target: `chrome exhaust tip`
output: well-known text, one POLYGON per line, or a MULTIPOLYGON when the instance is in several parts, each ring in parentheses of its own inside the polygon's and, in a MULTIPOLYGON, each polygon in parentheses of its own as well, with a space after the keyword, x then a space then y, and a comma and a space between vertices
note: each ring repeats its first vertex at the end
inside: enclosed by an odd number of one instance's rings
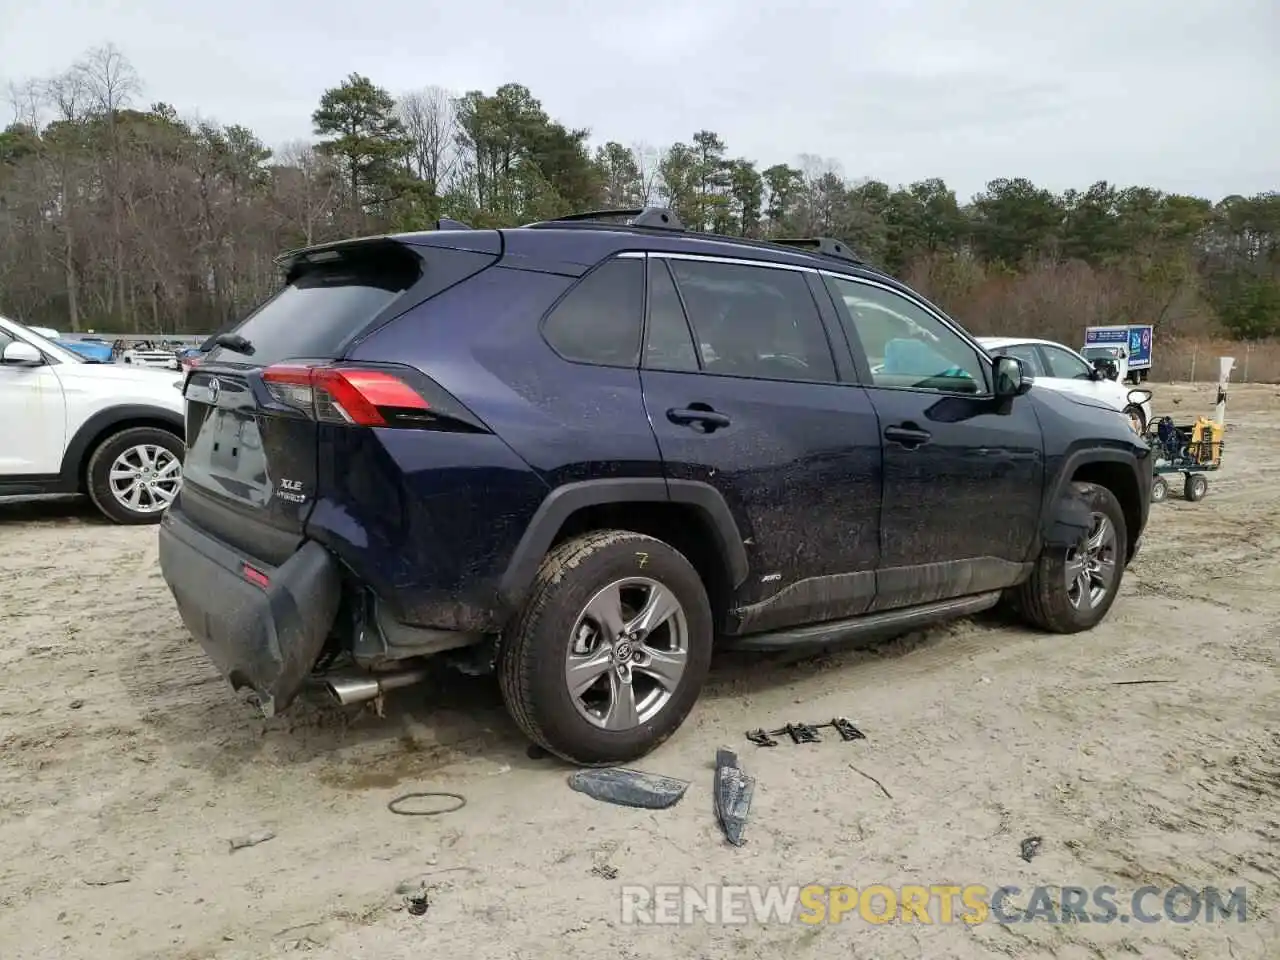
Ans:
POLYGON ((371 700, 391 690, 410 686, 420 682, 426 678, 428 672, 423 669, 415 669, 379 674, 349 674, 329 676, 323 683, 330 696, 340 705, 348 705, 371 700))

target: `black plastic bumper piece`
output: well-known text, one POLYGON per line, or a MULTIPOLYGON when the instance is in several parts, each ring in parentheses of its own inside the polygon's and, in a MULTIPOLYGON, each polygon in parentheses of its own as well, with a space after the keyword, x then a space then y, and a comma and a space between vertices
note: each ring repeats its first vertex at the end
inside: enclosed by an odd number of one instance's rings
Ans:
POLYGON ((264 715, 270 717, 286 709, 303 686, 323 648, 339 607, 341 587, 336 560, 320 545, 310 540, 280 566, 273 567, 242 556, 224 543, 202 532, 172 509, 166 515, 159 529, 159 560, 162 574, 173 594, 183 623, 235 689, 252 688, 264 715))

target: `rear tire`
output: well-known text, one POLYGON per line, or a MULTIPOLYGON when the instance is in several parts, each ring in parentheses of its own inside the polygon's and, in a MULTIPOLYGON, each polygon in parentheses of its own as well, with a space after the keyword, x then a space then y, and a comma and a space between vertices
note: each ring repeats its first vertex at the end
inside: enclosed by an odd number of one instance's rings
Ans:
POLYGON ((1208 490, 1208 483, 1207 478, 1200 474, 1188 474, 1184 482, 1184 498, 1191 502, 1198 502, 1204 499, 1208 490))
POLYGON ((1089 630, 1104 619, 1116 598, 1123 575, 1127 550, 1127 530, 1123 511, 1116 496, 1106 488, 1092 483, 1072 482, 1072 491, 1086 502, 1093 515, 1093 530, 1082 544, 1071 548, 1045 548, 1035 565, 1031 576, 1018 588, 1017 605, 1023 616, 1035 626, 1054 633, 1067 634, 1089 630))
POLYGON ((87 491, 95 506, 114 523, 127 525, 159 523, 169 503, 161 504, 167 495, 170 503, 180 486, 185 449, 183 441, 171 432, 153 427, 133 427, 108 435, 92 453, 87 466, 87 491), (133 470, 132 480, 127 474, 133 470))
POLYGON ((613 530, 592 533, 556 546, 544 559, 521 615, 502 640, 497 671, 503 698, 514 721, 531 741, 570 762, 591 766, 627 762, 651 752, 679 728, 694 705, 709 669, 714 623, 706 590, 694 566, 669 544, 638 533, 613 530), (657 601, 673 612, 646 631, 637 610, 657 601), (661 683, 648 669, 664 672, 668 684, 661 683), (571 690, 570 669, 581 678, 571 690), (583 687, 598 668, 595 681, 583 687), (608 619, 615 629, 601 626, 608 619))

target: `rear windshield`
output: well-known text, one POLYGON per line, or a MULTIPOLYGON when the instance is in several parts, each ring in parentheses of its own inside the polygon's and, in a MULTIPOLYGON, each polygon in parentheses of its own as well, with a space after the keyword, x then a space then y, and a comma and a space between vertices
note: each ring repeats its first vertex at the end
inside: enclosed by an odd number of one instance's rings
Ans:
POLYGON ((249 341, 253 349, 240 352, 221 345, 215 349, 219 361, 264 366, 289 359, 338 357, 345 342, 417 281, 421 274, 421 259, 402 247, 392 251, 384 247, 374 252, 345 254, 329 262, 309 263, 294 270, 290 283, 231 331, 249 341))

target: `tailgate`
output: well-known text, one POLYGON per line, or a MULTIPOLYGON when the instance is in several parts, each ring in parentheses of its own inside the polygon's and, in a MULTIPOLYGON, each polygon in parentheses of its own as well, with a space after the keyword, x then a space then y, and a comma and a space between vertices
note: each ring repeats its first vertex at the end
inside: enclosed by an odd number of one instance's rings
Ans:
POLYGON ((201 366, 191 373, 187 383, 187 451, 178 509, 195 524, 254 557, 272 563, 283 563, 299 546, 315 489, 318 424, 301 411, 274 400, 269 393, 263 372, 201 366))
POLYGON ((316 499, 320 426, 328 423, 360 428, 394 425, 400 417, 420 419, 428 405, 413 387, 415 371, 355 369, 340 360, 357 338, 497 260, 496 239, 479 234, 465 238, 479 249, 458 249, 386 237, 348 241, 289 254, 285 285, 239 325, 209 340, 209 350, 187 376, 186 453, 183 488, 173 508, 200 528, 269 565, 284 563, 303 542, 306 522, 316 499))

